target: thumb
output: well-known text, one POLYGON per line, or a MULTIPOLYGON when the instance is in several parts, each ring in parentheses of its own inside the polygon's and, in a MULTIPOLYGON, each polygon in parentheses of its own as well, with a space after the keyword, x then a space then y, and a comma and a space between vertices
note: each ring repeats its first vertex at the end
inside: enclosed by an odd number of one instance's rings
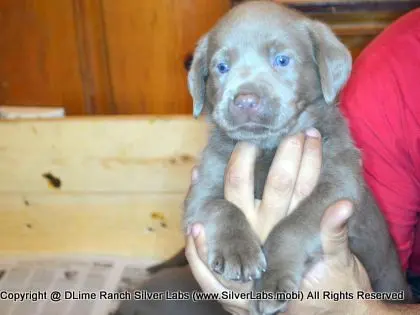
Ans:
POLYGON ((351 255, 348 245, 348 230, 347 223, 353 212, 352 204, 348 201, 342 200, 344 201, 339 201, 327 209, 324 214, 321 223, 321 241, 324 254, 328 256, 332 256, 337 259, 342 263, 348 265, 351 255))

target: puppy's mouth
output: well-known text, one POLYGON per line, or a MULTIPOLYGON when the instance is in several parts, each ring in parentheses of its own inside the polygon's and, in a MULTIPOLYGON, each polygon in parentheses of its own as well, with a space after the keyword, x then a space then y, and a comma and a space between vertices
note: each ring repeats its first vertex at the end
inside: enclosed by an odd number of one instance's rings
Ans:
POLYGON ((219 125, 226 133, 230 138, 242 141, 263 141, 274 136, 279 136, 277 135, 282 134, 285 132, 284 128, 277 128, 273 126, 262 125, 262 124, 252 122, 248 122, 243 124, 234 126, 227 124, 219 125))
POLYGON ((252 122, 247 123, 236 126, 230 130, 228 131, 235 132, 241 132, 251 133, 255 135, 262 135, 266 134, 267 136, 270 131, 270 129, 268 126, 252 122))
POLYGON ((262 139, 271 137, 276 134, 283 132, 284 126, 275 124, 267 119, 259 119, 262 121, 253 121, 251 120, 238 122, 234 122, 231 116, 227 115, 222 111, 217 110, 213 112, 213 120, 227 135, 233 139, 239 139, 243 140, 246 139, 262 139))
POLYGON ((233 124, 229 121, 222 115, 218 115, 216 114, 213 118, 215 123, 224 131, 229 138, 239 141, 247 141, 258 144, 287 135, 290 131, 291 126, 290 125, 291 121, 287 120, 280 124, 265 123, 253 122, 248 122, 240 124, 233 124))

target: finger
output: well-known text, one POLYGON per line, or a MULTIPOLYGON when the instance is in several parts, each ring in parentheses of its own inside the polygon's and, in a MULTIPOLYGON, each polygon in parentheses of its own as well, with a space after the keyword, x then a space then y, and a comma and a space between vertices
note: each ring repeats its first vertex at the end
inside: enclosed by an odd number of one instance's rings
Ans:
POLYGON ((325 255, 327 255, 336 259, 345 266, 349 264, 351 257, 348 242, 348 230, 347 223, 353 212, 352 204, 348 201, 343 200, 336 203, 328 208, 324 214, 321 223, 321 235, 322 247, 325 255))
POLYGON ((237 144, 233 152, 227 167, 225 175, 225 198, 245 212, 248 211, 254 207, 254 167, 258 152, 258 148, 251 144, 243 142, 237 144))
POLYGON ((293 193, 291 204, 287 214, 290 214, 302 200, 308 197, 315 187, 317 183, 319 176, 322 163, 322 145, 320 132, 311 127, 306 133, 306 138, 304 143, 303 152, 298 175, 293 193))
POLYGON ((185 250, 185 254, 189 264, 192 272, 195 278, 204 292, 209 292, 220 293, 226 289, 219 283, 210 270, 200 257, 195 242, 196 240, 199 248, 201 243, 202 245, 204 234, 200 229, 198 236, 197 235, 195 239, 192 234, 187 236, 187 241, 185 250))
POLYGON ((290 204, 291 199, 299 170, 303 150, 304 138, 303 134, 300 134, 284 139, 278 148, 267 177, 262 200, 260 210, 266 212, 262 215, 267 215, 271 217, 270 220, 277 222, 284 217, 290 204))
POLYGON ((197 252, 199 256, 202 261, 207 261, 207 244, 204 231, 204 227, 200 224, 193 224, 191 228, 191 234, 194 240, 195 247, 197 252))

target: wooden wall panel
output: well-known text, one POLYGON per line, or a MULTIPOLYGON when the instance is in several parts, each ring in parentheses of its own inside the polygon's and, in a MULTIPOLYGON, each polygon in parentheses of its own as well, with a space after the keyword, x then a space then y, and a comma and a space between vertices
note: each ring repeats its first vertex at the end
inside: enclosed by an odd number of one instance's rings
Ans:
POLYGON ((79 58, 73 2, 72 0, 61 0, 57 1, 45 0, 1 0, 0 5, 0 97, 0 104, 27 105, 54 105, 65 106, 68 114, 81 114, 85 112, 84 103, 84 96, 79 58))
POLYGON ((181 216, 182 204, 190 182, 190 171, 207 140, 207 125, 203 119, 195 120, 191 117, 175 116, 156 117, 146 116, 137 117, 132 115, 115 117, 67 118, 58 120, 10 121, 0 123, 0 135, 10 134, 14 137, 0 137, 0 254, 8 252, 37 252, 103 254, 140 256, 154 258, 169 258, 183 246, 184 238, 181 232, 181 216))
POLYGON ((119 114, 131 114, 135 113, 150 114, 191 113, 191 100, 187 91, 186 78, 187 73, 183 65, 188 54, 192 52, 198 38, 212 26, 216 20, 230 8, 230 0, 158 0, 150 1, 128 0, 103 0, 104 17, 107 39, 112 86, 117 108, 119 114))
POLYGON ((114 114, 117 112, 114 99, 109 69, 107 41, 104 22, 103 9, 103 0, 72 0, 74 4, 75 27, 77 31, 78 44, 79 48, 79 60, 84 89, 85 103, 86 112, 96 114, 114 114))
POLYGON ((143 115, 141 117, 129 116, 86 118, 71 118, 56 120, 14 121, 0 122, 0 135, 13 135, 13 137, 0 137, 0 200, 3 193, 25 192, 32 193, 110 193, 114 192, 137 193, 185 193, 193 165, 197 163, 197 157, 204 145, 207 137, 207 125, 203 118, 198 120, 189 117, 168 115, 161 117, 143 115))
MULTIPOLYGON (((190 114, 192 101, 187 89, 187 74, 184 64, 194 49, 197 41, 232 5, 230 0, 26 0, 1 0, 0 8, 0 104, 11 105, 64 106, 68 115, 95 114, 190 114)), ((351 2, 338 0, 334 3, 311 0, 273 0, 287 3, 315 18, 319 18, 330 25, 352 52, 354 58, 386 26, 410 9, 420 6, 420 0, 401 1, 385 0, 376 2, 362 1, 351 2)))

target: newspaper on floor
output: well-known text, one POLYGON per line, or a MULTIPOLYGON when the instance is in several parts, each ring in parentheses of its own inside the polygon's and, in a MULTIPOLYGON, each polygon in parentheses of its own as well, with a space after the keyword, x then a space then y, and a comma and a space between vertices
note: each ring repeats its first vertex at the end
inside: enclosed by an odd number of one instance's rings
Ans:
POLYGON ((77 256, 29 256, 4 257, 0 256, 0 314, 5 315, 109 315, 114 313, 119 301, 130 298, 134 289, 143 281, 148 278, 146 268, 157 262, 149 259, 139 260, 117 257, 91 256, 93 257, 77 256))

